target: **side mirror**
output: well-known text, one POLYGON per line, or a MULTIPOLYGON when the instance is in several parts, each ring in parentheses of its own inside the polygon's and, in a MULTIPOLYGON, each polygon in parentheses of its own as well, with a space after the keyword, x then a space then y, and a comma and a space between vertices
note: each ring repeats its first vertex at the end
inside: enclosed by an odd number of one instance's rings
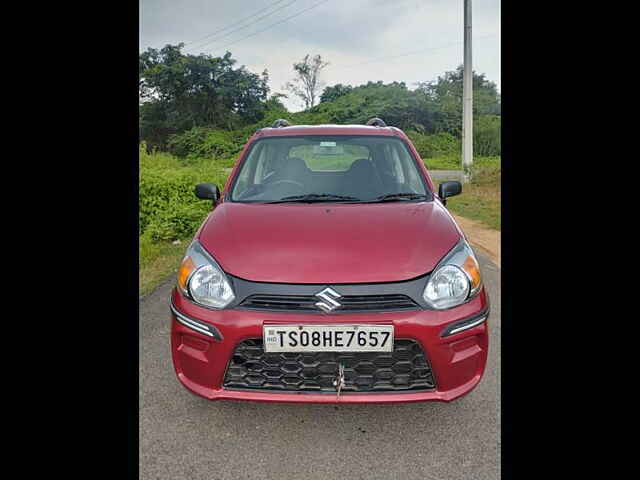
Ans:
POLYGON ((458 195, 462 192, 462 184, 458 181, 447 181, 439 184, 438 195, 445 206, 446 204, 446 198, 453 196, 458 195))
POLYGON ((205 200, 212 200, 214 205, 216 205, 220 198, 220 193, 219 188, 215 185, 207 183, 202 183, 195 186, 195 194, 197 198, 205 200))

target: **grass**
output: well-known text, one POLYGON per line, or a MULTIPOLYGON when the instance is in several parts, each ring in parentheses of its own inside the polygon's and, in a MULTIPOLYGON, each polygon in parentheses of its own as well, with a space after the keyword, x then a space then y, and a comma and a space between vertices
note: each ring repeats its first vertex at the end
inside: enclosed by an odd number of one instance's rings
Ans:
POLYGON ((461 167, 461 160, 460 155, 449 155, 445 156, 431 158, 424 158, 423 160, 425 164, 429 170, 459 170, 461 167))
MULTIPOLYGON (((429 170, 461 170, 461 154, 451 154, 449 155, 432 158, 428 158, 422 159, 429 170)), ((474 164, 476 168, 485 167, 493 167, 500 165, 500 157, 492 156, 494 157, 474 157, 474 164)))
POLYGON ((139 237, 139 250, 140 254, 139 277, 139 295, 142 296, 149 293, 172 273, 176 273, 188 245, 189 241, 181 241, 179 245, 175 245, 171 242, 152 242, 148 236, 143 235, 139 237))
POLYGON ((490 228, 501 231, 501 175, 500 162, 499 158, 489 161, 474 162, 475 164, 471 182, 463 185, 462 194, 448 199, 447 206, 452 213, 477 221, 490 228))

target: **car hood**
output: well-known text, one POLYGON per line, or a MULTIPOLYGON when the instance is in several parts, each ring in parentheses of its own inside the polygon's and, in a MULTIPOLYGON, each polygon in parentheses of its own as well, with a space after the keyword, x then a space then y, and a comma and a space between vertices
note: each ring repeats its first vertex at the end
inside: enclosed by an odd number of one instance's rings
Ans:
POLYGON ((429 202, 397 202, 366 204, 253 204, 225 202, 216 207, 200 230, 197 236, 202 245, 218 262, 225 272, 247 280, 264 282, 326 284, 386 282, 408 280, 430 272, 461 237, 461 232, 445 208, 435 201, 429 202))

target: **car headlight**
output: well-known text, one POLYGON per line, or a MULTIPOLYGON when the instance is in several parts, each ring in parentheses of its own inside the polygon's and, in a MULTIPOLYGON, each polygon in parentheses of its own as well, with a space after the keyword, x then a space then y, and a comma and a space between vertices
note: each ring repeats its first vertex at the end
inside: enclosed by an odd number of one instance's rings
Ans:
POLYGON ((439 310, 451 308, 467 301, 478 293, 482 285, 480 270, 478 262, 473 251, 463 238, 443 259, 435 268, 428 281, 423 293, 424 300, 432 307, 439 310))
POLYGON ((190 246, 179 268, 177 282, 178 286, 184 295, 201 305, 218 309, 222 309, 231 303, 235 297, 232 287, 223 271, 217 263, 204 249, 196 239, 190 246))

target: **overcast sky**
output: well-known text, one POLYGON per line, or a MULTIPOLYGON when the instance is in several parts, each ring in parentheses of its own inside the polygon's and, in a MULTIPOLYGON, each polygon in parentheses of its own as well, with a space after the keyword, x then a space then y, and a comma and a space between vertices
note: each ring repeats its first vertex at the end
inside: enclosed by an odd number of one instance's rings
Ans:
MULTIPOLYGON (((271 93, 286 93, 282 86, 293 77, 292 64, 308 54, 319 54, 331 64, 321 74, 326 85, 342 84, 359 85, 368 81, 404 81, 410 89, 416 82, 434 80, 446 71, 455 69, 463 60, 463 0, 140 0, 140 23, 139 44, 141 52, 149 47, 160 48, 167 44, 186 43, 183 53, 221 55, 228 49, 238 62, 236 66, 245 65, 251 72, 260 73, 266 68, 269 72, 271 93)), ((483 73, 500 87, 500 0, 473 0, 473 67, 476 72, 483 73)), ((303 109, 298 99, 291 98, 283 103, 292 111, 303 109)))

